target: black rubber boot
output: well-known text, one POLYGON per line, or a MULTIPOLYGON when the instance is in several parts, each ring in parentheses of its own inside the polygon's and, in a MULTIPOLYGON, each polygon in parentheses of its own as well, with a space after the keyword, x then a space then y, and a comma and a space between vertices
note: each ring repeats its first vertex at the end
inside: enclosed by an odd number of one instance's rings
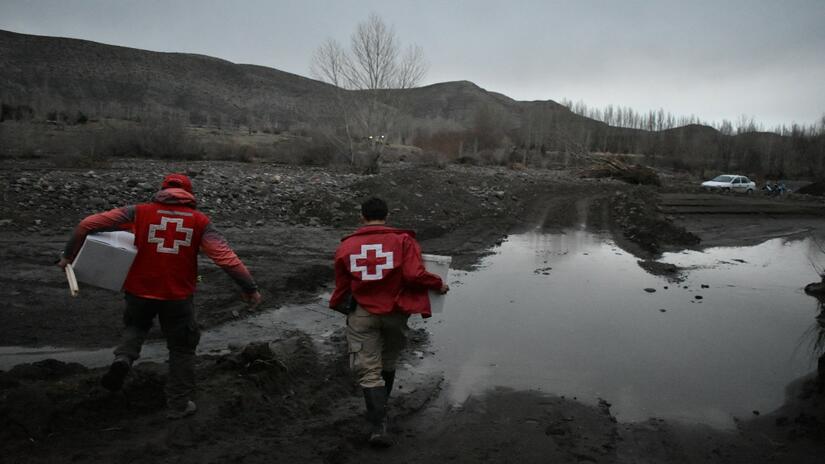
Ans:
POLYGON ((108 390, 114 392, 120 390, 122 387, 125 379, 131 368, 131 364, 128 359, 122 358, 116 358, 114 362, 110 365, 108 372, 101 378, 101 385, 108 390))
POLYGON ((388 447, 392 445, 388 430, 386 418, 386 392, 385 387, 363 388, 367 414, 367 419, 371 426, 370 435, 368 441, 372 446, 381 447, 388 447))
POLYGON ((391 395, 393 387, 395 376, 396 371, 395 370, 391 371, 382 371, 381 373, 382 377, 385 382, 385 389, 387 400, 391 395))

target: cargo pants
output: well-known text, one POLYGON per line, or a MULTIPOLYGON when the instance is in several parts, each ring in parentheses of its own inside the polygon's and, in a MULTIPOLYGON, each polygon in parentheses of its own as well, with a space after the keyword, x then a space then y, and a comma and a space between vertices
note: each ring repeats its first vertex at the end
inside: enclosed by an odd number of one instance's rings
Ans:
POLYGON ((379 315, 371 314, 359 305, 355 310, 347 316, 347 336, 350 359, 350 367, 354 372, 361 387, 366 388, 381 387, 385 385, 381 371, 395 371, 400 352, 406 344, 407 322, 409 315, 401 313, 392 313, 379 315))
POLYGON ((200 339, 200 331, 197 323, 193 301, 191 297, 185 300, 157 300, 138 297, 127 293, 125 297, 126 305, 124 316, 125 329, 123 333, 121 343, 114 351, 116 358, 127 358, 130 364, 139 358, 142 346, 157 314, 169 353, 168 374, 165 390, 167 404, 170 408, 183 409, 189 400, 193 399, 195 387, 195 351, 200 339))

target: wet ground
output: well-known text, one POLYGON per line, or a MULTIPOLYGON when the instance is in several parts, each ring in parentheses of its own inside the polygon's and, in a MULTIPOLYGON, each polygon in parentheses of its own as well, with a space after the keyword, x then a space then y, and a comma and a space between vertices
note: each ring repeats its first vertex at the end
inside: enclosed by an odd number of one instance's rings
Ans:
MULTIPOLYGON (((672 213, 672 218, 633 197, 652 194, 614 182, 577 179, 563 173, 473 169, 424 170, 409 168, 387 170, 383 176, 312 181, 319 173, 288 173, 311 199, 315 187, 346 199, 374 193, 390 199, 395 224, 418 229, 425 252, 454 255, 453 289, 444 313, 424 322, 416 319, 393 403, 393 428, 399 444, 380 454, 364 446, 361 400, 346 367, 342 319, 324 308, 324 293, 330 282, 329 253, 352 225, 336 222, 352 204, 303 204, 299 209, 321 221, 306 225, 300 216, 284 221, 261 210, 261 224, 239 225, 233 212, 214 211, 234 246, 254 270, 265 291, 266 302, 258 313, 249 313, 236 301, 231 282, 206 263, 198 303, 206 329, 198 368, 201 410, 192 420, 170 424, 163 419, 164 348, 152 341, 123 394, 111 395, 96 386, 102 370, 56 361, 32 362, 45 357, 80 362, 89 367, 105 365, 119 329, 119 298, 95 289, 72 301, 49 260, 64 238, 63 231, 21 231, 6 224, 0 232, 6 266, 0 275, 7 308, 0 327, 6 347, 0 350, 1 451, 16 462, 299 462, 819 462, 825 413, 811 376, 810 335, 818 307, 800 288, 817 279, 809 262, 812 241, 769 238, 818 236, 824 220, 818 207, 781 217, 754 212, 736 216, 764 234, 745 248, 713 248, 700 252, 650 254, 648 239, 656 240, 655 249, 676 249, 682 223, 708 244, 721 237, 736 244, 737 230, 725 227, 721 214, 672 213), (643 229, 620 228, 615 213, 639 208, 643 229), (649 274, 651 261, 674 272, 649 274)), ((60 223, 72 223, 78 213, 43 210, 60 223)), ((226 191, 242 209, 248 203, 226 191)), ((230 166, 241 174, 254 167, 230 166)))

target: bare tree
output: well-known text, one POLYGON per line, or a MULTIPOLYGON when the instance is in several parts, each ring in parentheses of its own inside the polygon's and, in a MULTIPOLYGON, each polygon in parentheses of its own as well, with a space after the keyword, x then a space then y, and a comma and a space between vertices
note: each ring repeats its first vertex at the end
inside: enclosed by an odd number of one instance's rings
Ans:
POLYGON ((330 128, 324 133, 334 144, 340 147, 346 147, 350 159, 350 163, 354 163, 354 154, 350 110, 349 98, 345 89, 349 87, 349 70, 353 67, 346 51, 337 41, 328 38, 315 52, 310 68, 312 75, 321 80, 333 85, 332 93, 335 110, 340 116, 343 122, 344 134, 343 138, 339 136, 335 127, 330 128))
MULTIPOLYGON (((386 25, 379 16, 372 14, 363 22, 359 23, 350 38, 349 51, 334 39, 328 39, 316 50, 311 67, 312 74, 319 79, 335 86, 337 112, 343 120, 346 143, 354 162, 354 139, 388 135, 399 119, 399 107, 401 100, 397 92, 389 92, 393 90, 412 88, 420 83, 427 71, 427 65, 420 47, 411 45, 403 49, 393 28, 386 25)), ((379 146, 373 145, 371 151, 380 150, 379 146)))

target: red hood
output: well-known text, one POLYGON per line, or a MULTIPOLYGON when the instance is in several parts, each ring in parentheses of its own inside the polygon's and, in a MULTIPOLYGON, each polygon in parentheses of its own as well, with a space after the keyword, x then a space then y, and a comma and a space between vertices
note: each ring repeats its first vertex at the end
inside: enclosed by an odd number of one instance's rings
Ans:
POLYGON ((196 200, 193 194, 186 191, 186 190, 179 188, 169 188, 158 191, 154 196, 153 201, 158 203, 189 206, 193 208, 196 207, 196 200))
POLYGON ((409 235, 410 237, 415 238, 415 231, 400 229, 382 225, 369 225, 367 226, 362 226, 353 233, 341 239, 342 242, 351 237, 358 236, 376 234, 384 234, 388 233, 403 234, 409 235))

